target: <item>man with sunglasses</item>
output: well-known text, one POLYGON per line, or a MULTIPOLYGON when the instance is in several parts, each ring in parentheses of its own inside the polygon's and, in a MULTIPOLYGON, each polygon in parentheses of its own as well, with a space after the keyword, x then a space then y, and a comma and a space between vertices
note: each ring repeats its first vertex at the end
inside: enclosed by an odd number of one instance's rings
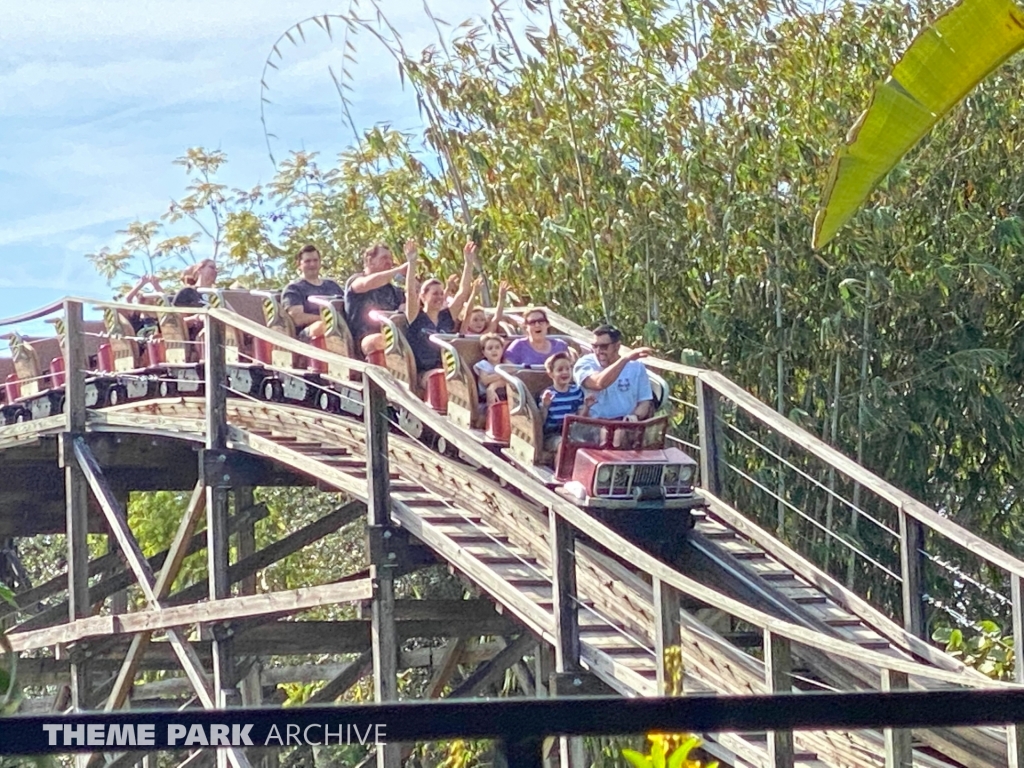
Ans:
POLYGON ((601 419, 622 419, 632 421, 647 419, 653 415, 654 400, 646 368, 640 359, 649 355, 651 350, 645 347, 634 349, 624 356, 619 354, 621 332, 612 325, 602 325, 594 329, 593 353, 581 357, 574 366, 573 375, 577 384, 595 395, 597 400, 590 408, 589 417, 601 419))

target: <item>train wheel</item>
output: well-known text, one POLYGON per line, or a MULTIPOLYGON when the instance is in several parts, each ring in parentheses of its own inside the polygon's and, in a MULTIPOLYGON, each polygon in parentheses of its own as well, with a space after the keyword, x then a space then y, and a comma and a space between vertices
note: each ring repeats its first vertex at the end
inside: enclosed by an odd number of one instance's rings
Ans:
POLYGON ((58 399, 55 408, 54 413, 59 414, 64 413, 66 401, 65 395, 61 395, 58 399))
POLYGON ((317 406, 320 410, 333 413, 338 411, 340 406, 340 399, 326 391, 320 391, 317 397, 317 406))
POLYGON ((114 406, 127 401, 127 389, 121 385, 116 385, 109 388, 106 398, 109 406, 114 406))
POLYGON ((175 382, 166 380, 161 380, 158 385, 158 393, 159 397, 163 398, 174 397, 177 393, 177 388, 175 382))
POLYGON ((23 423, 31 420, 31 414, 28 410, 24 408, 20 408, 15 414, 13 419, 14 423, 23 423))
POLYGON ((401 430, 414 439, 418 440, 423 436, 424 428, 423 423, 405 409, 401 408, 398 413, 398 425, 401 430))
POLYGON ((284 396, 283 387, 280 381, 276 379, 268 378, 262 384, 262 394, 264 400, 275 402, 281 402, 284 396))

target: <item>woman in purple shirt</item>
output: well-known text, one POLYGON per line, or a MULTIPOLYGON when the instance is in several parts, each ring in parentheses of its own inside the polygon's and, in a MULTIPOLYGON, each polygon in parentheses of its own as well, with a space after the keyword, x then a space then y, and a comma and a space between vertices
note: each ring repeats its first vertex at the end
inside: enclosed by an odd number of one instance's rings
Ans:
POLYGON ((517 365, 543 366, 548 357, 558 352, 569 352, 568 345, 561 339, 550 339, 547 335, 549 323, 546 313, 543 309, 531 309, 525 315, 524 323, 527 330, 526 338, 518 339, 512 342, 506 351, 504 362, 517 365))

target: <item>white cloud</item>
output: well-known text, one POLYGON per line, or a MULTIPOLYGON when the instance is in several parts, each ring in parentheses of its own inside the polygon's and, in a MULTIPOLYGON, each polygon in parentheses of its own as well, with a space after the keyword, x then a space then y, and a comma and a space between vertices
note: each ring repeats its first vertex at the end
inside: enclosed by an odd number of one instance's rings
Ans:
MULTIPOLYGON (((223 149, 230 158, 224 174, 226 184, 248 188, 272 175, 259 118, 260 77, 266 57, 278 36, 294 22, 325 10, 324 0, 44 0, 0 0, 0 22, 4 43, 0 50, 0 175, 0 259, 6 266, 0 282, 7 314, 32 308, 17 303, 53 299, 52 291, 109 293, 82 255, 116 241, 115 231, 133 219, 158 219, 170 198, 180 196, 186 179, 181 169, 170 165, 189 145, 223 149)), ((293 149, 317 150, 327 162, 351 140, 327 68, 341 62, 342 48, 311 23, 305 27, 308 41, 296 47, 285 41, 278 70, 271 70, 268 118, 278 157, 293 149)), ((351 66, 356 91, 350 95, 359 128, 389 120, 405 130, 418 125, 414 95, 401 90, 394 61, 364 32, 356 38, 357 62, 351 66)), ((381 0, 381 5, 401 31, 407 50, 418 51, 436 39, 421 0, 381 0)), ((471 16, 490 13, 490 0, 428 0, 436 15, 455 24, 471 16)), ((347 2, 325 4, 332 12, 345 11, 347 2)), ((361 0, 360 14, 372 16, 370 2, 361 0)))

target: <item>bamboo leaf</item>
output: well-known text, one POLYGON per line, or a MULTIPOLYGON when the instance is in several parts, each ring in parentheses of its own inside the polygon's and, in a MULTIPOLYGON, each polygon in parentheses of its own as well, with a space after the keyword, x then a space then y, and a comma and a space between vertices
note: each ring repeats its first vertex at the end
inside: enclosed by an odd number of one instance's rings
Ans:
POLYGON ((636 768, 653 768, 652 760, 645 755, 630 749, 624 749, 622 752, 623 757, 631 763, 636 768))
POLYGON ((829 242, 856 211, 877 184, 922 137, 992 71, 1024 46, 1024 10, 1012 0, 962 0, 917 37, 894 68, 888 80, 877 88, 867 109, 849 132, 846 142, 833 159, 821 206, 815 218, 812 244, 816 249, 829 242))

